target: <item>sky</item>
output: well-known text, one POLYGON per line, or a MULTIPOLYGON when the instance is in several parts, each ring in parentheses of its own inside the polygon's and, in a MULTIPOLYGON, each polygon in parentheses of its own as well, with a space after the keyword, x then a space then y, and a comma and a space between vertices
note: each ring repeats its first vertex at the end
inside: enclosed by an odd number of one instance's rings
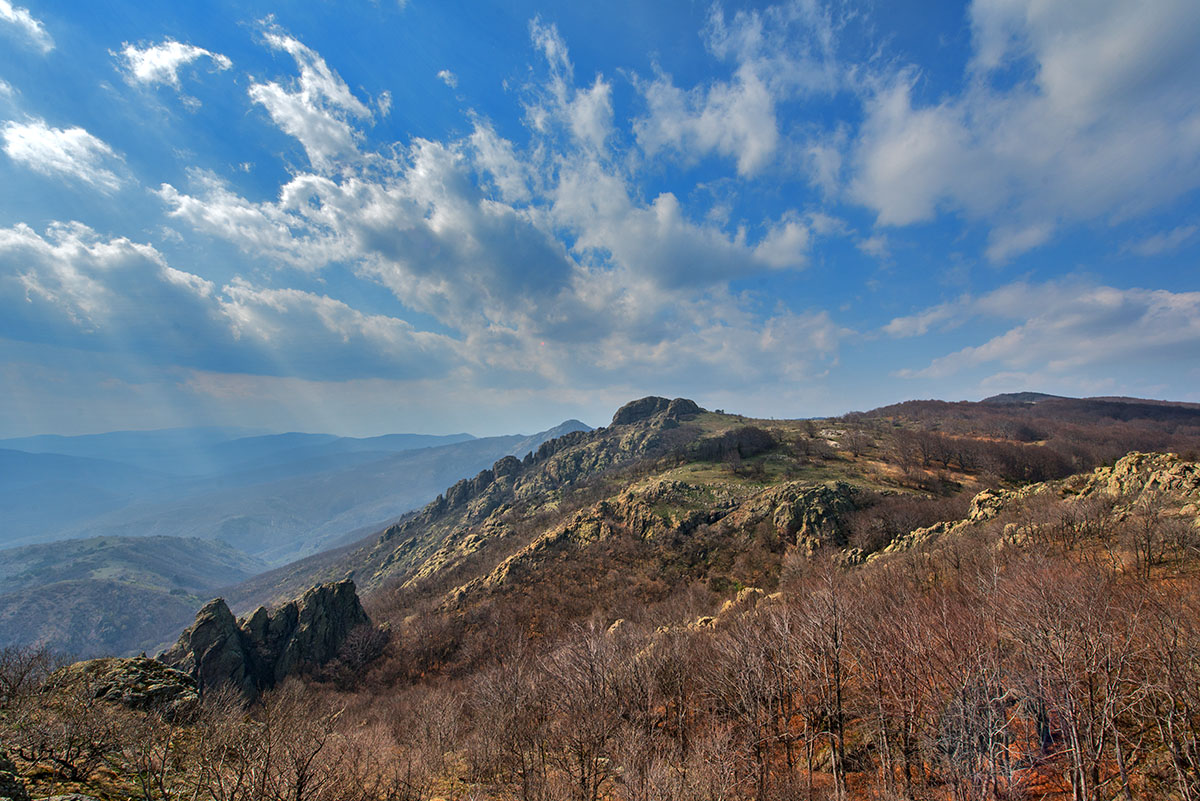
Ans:
POLYGON ((912 398, 977 399, 1008 390, 1200 400, 1200 4, 1192 0, 761 3, 618 0, 602 3, 430 0, 237 0, 179 3, 0 0, 0 437, 212 424, 361 435, 400 432, 532 433, 570 417, 601 426, 624 401, 650 394, 691 397, 706 407, 779 418, 833 415, 912 398))

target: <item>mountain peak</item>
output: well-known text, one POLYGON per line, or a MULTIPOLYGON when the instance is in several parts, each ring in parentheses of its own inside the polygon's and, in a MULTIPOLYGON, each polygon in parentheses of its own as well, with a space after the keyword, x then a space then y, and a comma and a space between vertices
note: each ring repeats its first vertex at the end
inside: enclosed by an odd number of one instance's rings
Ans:
POLYGON ((1061 396, 1039 392, 1024 391, 1011 393, 1003 393, 985 398, 980 403, 1000 405, 1018 405, 1035 404, 1042 401, 1066 399, 1065 396, 1061 396))
POLYGON ((677 419, 693 416, 705 411, 692 400, 681 398, 670 400, 664 397, 654 396, 648 396, 643 398, 629 402, 618 409, 612 420, 612 425, 621 425, 633 423, 648 419, 656 414, 665 413, 666 418, 677 419))

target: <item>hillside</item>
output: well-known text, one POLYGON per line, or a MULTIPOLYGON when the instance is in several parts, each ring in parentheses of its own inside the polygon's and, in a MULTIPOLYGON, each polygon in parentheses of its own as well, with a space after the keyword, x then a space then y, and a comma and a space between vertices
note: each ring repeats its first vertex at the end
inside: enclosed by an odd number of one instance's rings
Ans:
POLYGON ((263 562, 218 542, 148 535, 140 538, 96 538, 22 547, 0 551, 0 648, 33 644, 76 656, 124 654, 152 648, 170 637, 192 618, 197 606, 223 586, 241 581, 265 569, 263 562))
MULTIPOLYGON (((1059 414, 1030 417, 1028 404, 917 402, 833 420, 757 420, 703 410, 691 401, 647 398, 623 406, 605 428, 557 436, 523 459, 507 457, 448 488, 427 507, 360 541, 268 572, 222 594, 238 607, 295 597, 312 584, 353 577, 376 629, 349 639, 332 662, 269 693, 248 717, 215 704, 197 723, 157 723, 155 743, 193 731, 234 760, 215 769, 198 753, 171 773, 175 786, 195 789, 236 768, 294 787, 276 747, 317 748, 307 770, 338 798, 382 799, 398 785, 411 797, 623 799, 938 798, 1189 798, 1200 786, 1194 724, 1200 713, 1200 463, 1171 453, 1129 453, 1107 464, 1094 461, 1109 448, 1152 438, 1186 453, 1197 445, 1196 415, 1137 402, 1038 400, 1033 409, 1059 404, 1059 414)), ((119 780, 78 785, 118 795, 119 780)))

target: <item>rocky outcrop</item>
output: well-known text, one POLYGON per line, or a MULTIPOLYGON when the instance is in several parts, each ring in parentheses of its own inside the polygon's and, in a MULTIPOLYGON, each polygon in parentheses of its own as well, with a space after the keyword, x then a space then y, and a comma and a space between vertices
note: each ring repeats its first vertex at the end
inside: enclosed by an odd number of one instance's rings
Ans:
POLYGON ((335 657, 350 632, 371 622, 360 604, 353 581, 345 580, 313 587, 299 599, 289 602, 273 612, 261 607, 245 619, 237 621, 222 598, 212 601, 201 610, 192 626, 184 631, 176 645, 159 656, 160 661, 193 676, 201 692, 228 684, 236 687, 248 698, 272 687, 286 677, 329 662, 335 657))
POLYGON ((1200 464, 1171 453, 1147 453, 1133 452, 1117 461, 1112 467, 1101 467, 1083 479, 1081 485, 1075 487, 1068 481, 1067 488, 1083 496, 1100 493, 1116 498, 1122 498, 1135 501, 1145 493, 1160 494, 1178 500, 1185 511, 1195 515, 1200 504, 1200 464))
POLYGON ((628 403, 618 409, 612 420, 612 425, 626 425, 646 420, 661 412, 668 419, 678 420, 687 418, 700 414, 703 410, 694 402, 688 399, 678 398, 671 400, 663 397, 649 396, 628 403))
MULTIPOLYGON (((985 489, 972 498, 967 517, 962 520, 937 523, 931 526, 915 529, 897 538, 881 552, 892 553, 924 545, 945 537, 959 535, 971 528, 1008 514, 1039 497, 1057 499, 1066 504, 1078 503, 1097 498, 1107 498, 1116 504, 1118 518, 1143 501, 1158 500, 1166 513, 1190 520, 1200 528, 1200 463, 1186 460, 1175 454, 1131 452, 1109 467, 1096 468, 1092 473, 1076 475, 1063 480, 1034 484, 1017 489, 985 489)), ((1007 522, 1001 530, 1000 542, 1006 546, 1022 544, 1028 536, 1029 527, 1007 522)))
POLYGON ((17 773, 16 767, 3 751, 0 751, 0 801, 31 801, 24 783, 17 773))
POLYGON ((159 712, 170 718, 185 716, 194 710, 199 699, 196 682, 190 675, 143 656, 131 658, 101 658, 74 663, 55 672, 46 682, 49 687, 84 687, 91 697, 132 709, 159 712))

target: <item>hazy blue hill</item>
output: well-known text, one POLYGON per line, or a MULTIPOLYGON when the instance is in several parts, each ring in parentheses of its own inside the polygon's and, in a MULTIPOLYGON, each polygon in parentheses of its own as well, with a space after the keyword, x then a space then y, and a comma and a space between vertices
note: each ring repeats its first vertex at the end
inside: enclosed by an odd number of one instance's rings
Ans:
MULTIPOLYGON (((551 430, 530 436, 471 438, 450 444, 392 452, 353 449, 374 446, 400 447, 443 438, 402 435, 344 442, 344 438, 317 442, 304 435, 284 435, 280 438, 255 438, 295 447, 276 449, 258 464, 223 474, 167 486, 133 502, 39 534, 42 542, 60 538, 164 536, 219 540, 276 566, 320 551, 343 541, 348 532, 370 525, 385 524, 430 501, 448 485, 488 467, 505 455, 522 456, 550 438, 587 427, 577 421, 568 421, 551 430)), ((239 439, 226 444, 248 449, 242 452, 268 453, 271 449, 253 445, 239 446, 239 439)))
POLYGON ((119 462, 148 471, 181 477, 212 477, 247 469, 365 451, 388 453, 455 443, 473 439, 471 434, 432 435, 420 434, 394 434, 365 438, 343 437, 331 434, 290 432, 281 434, 264 434, 236 428, 182 428, 148 431, 126 431, 76 436, 46 435, 0 440, 0 448, 43 454, 54 454, 119 462))
POLYGON ((360 452, 391 453, 452 444, 475 439, 472 435, 464 433, 449 435, 393 434, 367 438, 338 437, 332 435, 288 433, 242 438, 223 443, 215 447, 214 451, 233 462, 248 466, 285 459, 293 460, 360 452))
POLYGON ((12 593, 0 594, 0 646, 40 646, 77 659, 113 655, 129 655, 152 650, 176 634, 192 620, 198 607, 209 599, 200 596, 132 585, 124 582, 99 580, 75 580, 44 585, 12 593))
MULTIPOLYGON (((291 502, 295 492, 266 485, 308 476, 325 476, 313 482, 303 482, 303 492, 317 492, 316 497, 302 499, 306 509, 322 505, 332 491, 337 497, 330 502, 343 511, 357 501, 345 498, 338 480, 328 477, 411 450, 472 441, 471 434, 445 435, 398 434, 367 438, 349 438, 332 435, 295 433, 245 437, 243 429, 172 429, 63 437, 50 435, 4 440, 11 448, 0 450, 0 548, 96 534, 139 535, 146 534, 220 536, 223 530, 235 532, 230 541, 255 535, 256 526, 240 518, 269 518, 268 528, 295 531, 301 520, 278 504, 291 502), (138 520, 148 515, 151 519, 144 530, 128 525, 131 517, 138 520), (238 506, 232 512, 206 507, 225 504, 232 499, 238 506), (221 516, 216 527, 209 524, 213 515, 221 516)), ((261 550, 273 549, 276 543, 263 543, 261 550)))
POLYGON ((108 538, 63 541, 0 551, 0 646, 37 644, 78 656, 131 653, 155 646, 190 621, 195 609, 222 587, 241 581, 265 569, 262 561, 218 542, 170 537, 108 538))
POLYGON ((191 538, 150 536, 146 537, 102 537, 62 541, 0 550, 0 594, 61 581, 97 579, 127 582, 149 587, 199 592, 226 585, 262 571, 267 566, 259 560, 224 543, 191 538))
POLYGON ((206 452, 222 452, 213 463, 226 465, 226 472, 183 479, 116 462, 64 455, 0 451, 0 538, 20 533, 43 542, 0 551, 0 645, 39 644, 80 656, 137 652, 160 645, 189 623, 197 608, 220 591, 273 567, 332 548, 391 522, 430 501, 452 483, 475 474, 507 455, 524 456, 548 439, 588 427, 577 421, 569 421, 537 435, 493 437, 399 435, 362 439, 296 434, 226 440, 206 452))
POLYGON ((251 429, 211 427, 197 427, 140 431, 123 431, 77 436, 44 435, 0 440, 0 447, 32 453, 56 454, 120 462, 146 470, 176 475, 194 475, 209 472, 213 466, 207 454, 221 443, 262 433, 251 429))
POLYGON ((121 463, 91 458, 0 449, 0 547, 38 540, 48 532, 57 531, 80 520, 123 507, 140 499, 153 496, 170 484, 170 477, 121 463))

